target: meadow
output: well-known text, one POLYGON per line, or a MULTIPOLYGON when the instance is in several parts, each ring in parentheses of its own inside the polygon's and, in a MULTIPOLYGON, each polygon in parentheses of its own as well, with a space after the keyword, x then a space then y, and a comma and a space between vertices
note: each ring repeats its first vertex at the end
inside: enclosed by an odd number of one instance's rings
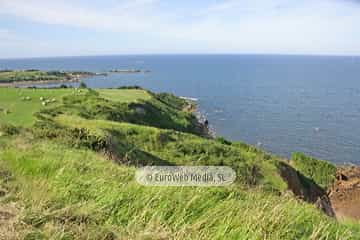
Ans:
POLYGON ((63 96, 74 92, 74 90, 64 89, 33 89, 11 88, 0 88, 0 123, 10 123, 17 126, 23 126, 27 127, 30 126, 34 123, 35 119, 33 115, 41 109, 45 108, 49 108, 60 103, 63 96), (55 100, 55 101, 44 106, 42 104, 43 101, 39 99, 44 97, 44 100, 55 100))

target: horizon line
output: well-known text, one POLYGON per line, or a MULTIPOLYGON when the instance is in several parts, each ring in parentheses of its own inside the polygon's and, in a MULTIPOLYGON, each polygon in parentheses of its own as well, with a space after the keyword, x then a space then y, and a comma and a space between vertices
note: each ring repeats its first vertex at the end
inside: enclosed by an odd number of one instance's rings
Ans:
POLYGON ((186 56, 195 55, 199 56, 204 55, 214 56, 219 55, 232 55, 255 56, 297 56, 320 57, 360 57, 360 55, 340 54, 319 54, 313 53, 315 54, 305 53, 129 53, 125 54, 95 54, 73 55, 64 55, 48 56, 14 57, 0 58, 0 60, 22 60, 39 59, 62 58, 71 58, 94 57, 108 57, 115 56, 113 57, 120 56, 186 56))

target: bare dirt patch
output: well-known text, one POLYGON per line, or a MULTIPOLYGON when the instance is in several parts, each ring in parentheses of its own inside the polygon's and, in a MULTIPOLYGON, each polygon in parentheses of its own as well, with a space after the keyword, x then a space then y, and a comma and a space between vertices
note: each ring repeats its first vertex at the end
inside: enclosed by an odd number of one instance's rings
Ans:
POLYGON ((360 167, 343 167, 338 169, 335 183, 331 189, 329 195, 331 203, 335 212, 336 216, 339 220, 344 219, 351 219, 360 220, 360 167))

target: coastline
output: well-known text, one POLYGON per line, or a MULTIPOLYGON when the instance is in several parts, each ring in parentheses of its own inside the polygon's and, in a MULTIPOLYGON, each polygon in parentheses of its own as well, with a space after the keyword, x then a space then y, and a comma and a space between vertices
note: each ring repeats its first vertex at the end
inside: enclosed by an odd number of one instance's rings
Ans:
POLYGON ((203 113, 201 113, 199 109, 197 104, 198 98, 180 96, 179 98, 180 98, 186 101, 188 105, 184 107, 184 111, 192 113, 196 118, 196 123, 199 127, 200 131, 204 137, 212 139, 216 138, 216 133, 214 129, 211 125, 208 120, 203 113))
MULTIPOLYGON (((327 205, 327 211, 333 213, 332 216, 341 221, 347 219, 360 220, 360 166, 354 166, 334 165, 336 168, 336 173, 335 180, 326 192, 324 192, 328 203, 324 204, 324 199, 320 199, 313 204, 322 210, 327 205)), ((216 133, 209 123, 205 115, 199 110, 197 102, 198 98, 184 97, 179 98, 186 100, 188 104, 184 110, 193 113, 196 118, 199 127, 204 137, 213 139, 216 138, 216 133)))
POLYGON ((30 85, 38 85, 51 84, 64 83, 68 83, 79 82, 82 80, 79 78, 75 78, 73 79, 54 80, 49 80, 31 81, 19 81, 3 83, 0 82, 0 87, 16 87, 30 85))

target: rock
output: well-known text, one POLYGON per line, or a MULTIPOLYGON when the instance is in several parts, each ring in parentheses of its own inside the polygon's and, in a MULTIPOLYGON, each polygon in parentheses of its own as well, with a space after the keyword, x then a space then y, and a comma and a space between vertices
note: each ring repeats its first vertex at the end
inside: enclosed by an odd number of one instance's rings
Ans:
POLYGON ((319 199, 315 202, 315 206, 326 214, 331 217, 335 217, 335 213, 332 207, 330 200, 328 196, 324 195, 324 196, 317 198, 319 199))

